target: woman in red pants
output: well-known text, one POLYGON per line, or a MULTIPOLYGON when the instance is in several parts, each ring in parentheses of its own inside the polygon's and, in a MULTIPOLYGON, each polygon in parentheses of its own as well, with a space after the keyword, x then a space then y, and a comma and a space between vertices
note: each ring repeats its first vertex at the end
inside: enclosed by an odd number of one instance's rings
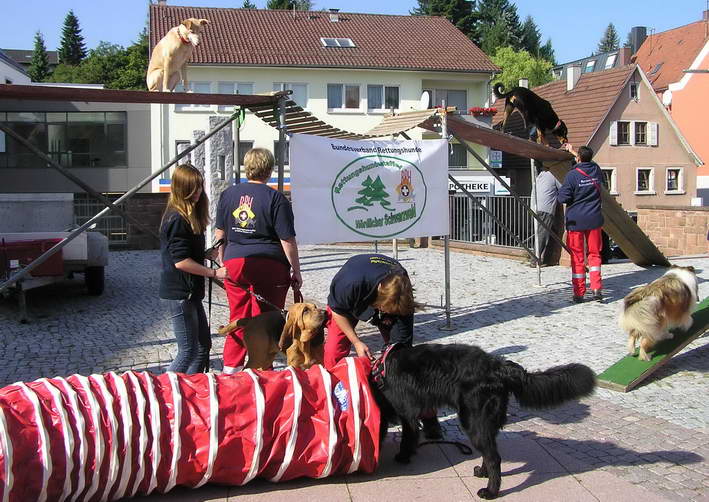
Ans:
MULTIPOLYGON (((266 185, 273 171, 274 157, 267 149, 256 148, 249 151, 244 158, 245 171, 248 182, 235 185, 225 190, 221 195, 217 212, 215 238, 226 239, 226 246, 219 247, 219 260, 227 268, 229 276, 225 283, 230 312, 230 320, 253 317, 264 311, 273 310, 272 306, 259 303, 250 292, 258 294, 277 307, 283 309, 289 287, 300 289, 302 280, 291 205, 284 195, 266 185)), ((243 327, 227 335, 223 353, 224 363, 223 372, 229 374, 243 369, 247 351, 243 341, 243 327)))

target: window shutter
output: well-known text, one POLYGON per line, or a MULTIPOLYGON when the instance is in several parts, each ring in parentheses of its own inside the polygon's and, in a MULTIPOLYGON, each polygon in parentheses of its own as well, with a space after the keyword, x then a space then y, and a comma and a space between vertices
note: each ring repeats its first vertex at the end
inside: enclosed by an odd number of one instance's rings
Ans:
POLYGON ((618 143, 617 132, 617 123, 618 122, 614 121, 610 123, 609 144, 615 147, 618 143))
POLYGON ((628 126, 629 130, 629 144, 631 145, 635 145, 635 126, 636 122, 635 121, 631 121, 628 126))
POLYGON ((648 139, 647 143, 651 146, 658 146, 658 123, 653 122, 649 122, 647 126, 648 130, 648 139))

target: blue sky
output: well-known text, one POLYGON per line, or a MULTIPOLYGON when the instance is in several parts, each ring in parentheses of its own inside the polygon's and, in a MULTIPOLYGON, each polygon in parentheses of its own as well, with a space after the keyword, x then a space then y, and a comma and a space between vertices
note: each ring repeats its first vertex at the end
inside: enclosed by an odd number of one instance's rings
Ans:
MULTIPOLYGON (((516 3, 521 19, 530 14, 539 26, 544 39, 551 37, 558 62, 566 62, 590 55, 595 48, 609 22, 614 22, 623 43, 629 29, 634 26, 646 26, 658 32, 700 20, 702 12, 706 7, 706 0, 600 0, 580 2, 576 0, 557 2, 530 0, 518 0, 516 3)), ((32 49, 35 31, 43 32, 48 50, 56 49, 59 42, 63 20, 69 9, 73 9, 78 18, 88 47, 93 48, 101 39, 126 46, 134 40, 146 21, 148 0, 4 0, 3 5, 4 28, 0 31, 0 48, 32 49)), ((355 2, 340 0, 315 0, 315 9, 338 8, 344 12, 359 12, 389 14, 408 14, 409 10, 417 5, 416 0, 359 0, 355 2)), ((170 5, 195 5, 209 7, 239 7, 244 0, 167 0, 170 5)), ((267 0, 254 0, 258 8, 264 8, 267 0)))

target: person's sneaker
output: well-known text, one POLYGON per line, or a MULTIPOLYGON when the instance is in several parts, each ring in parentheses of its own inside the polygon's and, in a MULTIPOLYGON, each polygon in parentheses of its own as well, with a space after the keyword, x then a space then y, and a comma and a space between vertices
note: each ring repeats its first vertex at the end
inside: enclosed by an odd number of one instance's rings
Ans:
POLYGON ((581 303, 584 301, 584 297, 582 296, 573 296, 572 301, 575 303, 581 303))
POLYGON ((430 418, 421 418, 423 434, 425 438, 431 440, 439 440, 443 439, 443 432, 437 417, 430 418))
POLYGON ((603 300, 603 296, 601 291, 600 289, 598 290, 593 290, 593 295, 592 297, 593 301, 601 302, 603 300))

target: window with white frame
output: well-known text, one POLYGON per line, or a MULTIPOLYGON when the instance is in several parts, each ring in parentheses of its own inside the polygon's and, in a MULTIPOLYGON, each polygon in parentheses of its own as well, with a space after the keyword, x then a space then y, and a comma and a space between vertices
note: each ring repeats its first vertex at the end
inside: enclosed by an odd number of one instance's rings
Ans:
POLYGON ((612 122, 610 126, 609 141, 610 145, 658 146, 658 136, 659 126, 657 122, 635 121, 616 121, 612 122))
POLYGON ((654 168, 636 168, 636 183, 635 194, 655 194, 654 185, 654 168))
POLYGON ((352 40, 348 38, 339 38, 321 37, 320 39, 323 46, 330 48, 352 48, 356 46, 352 40))
POLYGON ((354 111, 358 111, 361 109, 360 98, 360 84, 327 84, 327 106, 329 111, 347 110, 354 111))
POLYGON ((237 165, 235 177, 240 182, 247 179, 242 175, 242 170, 241 168, 244 164, 244 158, 246 154, 252 149, 254 145, 254 141, 245 140, 247 141, 239 141, 238 146, 238 157, 239 161, 237 165))
POLYGON ((391 110, 392 108, 397 109, 399 108, 399 86, 369 85, 367 87, 367 108, 374 111, 379 110, 391 110))
POLYGON ((666 172, 665 193, 674 194, 684 194, 683 179, 683 168, 672 168, 667 168, 666 172))
POLYGON ((307 84, 303 83, 279 82, 273 82, 273 91, 280 91, 291 90, 292 92, 290 99, 302 107, 306 109, 308 99, 307 84))
POLYGON ((617 189, 616 168, 612 167, 605 167, 601 169, 603 177, 602 182, 610 194, 614 195, 618 194, 617 189))
MULTIPOLYGON (((250 82, 217 82, 217 94, 239 94, 252 95, 253 93, 254 84, 250 82)), ((233 105, 218 105, 218 111, 233 111, 234 107, 233 105)))
MULTIPOLYGON (((203 82, 189 82, 189 90, 193 93, 200 93, 207 94, 211 93, 211 82, 201 81, 203 82)), ((206 104, 175 104, 175 111, 202 111, 210 109, 212 105, 206 104)), ((182 84, 180 81, 175 88, 175 92, 185 92, 182 84)))
POLYGON ((605 64, 604 69, 609 69, 613 67, 615 63, 617 56, 617 54, 612 54, 608 56, 607 56, 605 64))
POLYGON ((449 169, 454 169, 467 168, 467 151, 464 145, 457 143, 449 143, 449 156, 448 165, 449 169))
POLYGON ((455 106, 459 111, 463 111, 467 110, 467 94, 465 90, 439 89, 422 89, 429 93, 429 104, 428 108, 441 107, 445 100, 446 107, 455 106))
POLYGON ((595 67, 596 61, 597 60, 591 60, 587 62, 584 68, 584 73, 593 72, 595 67))

